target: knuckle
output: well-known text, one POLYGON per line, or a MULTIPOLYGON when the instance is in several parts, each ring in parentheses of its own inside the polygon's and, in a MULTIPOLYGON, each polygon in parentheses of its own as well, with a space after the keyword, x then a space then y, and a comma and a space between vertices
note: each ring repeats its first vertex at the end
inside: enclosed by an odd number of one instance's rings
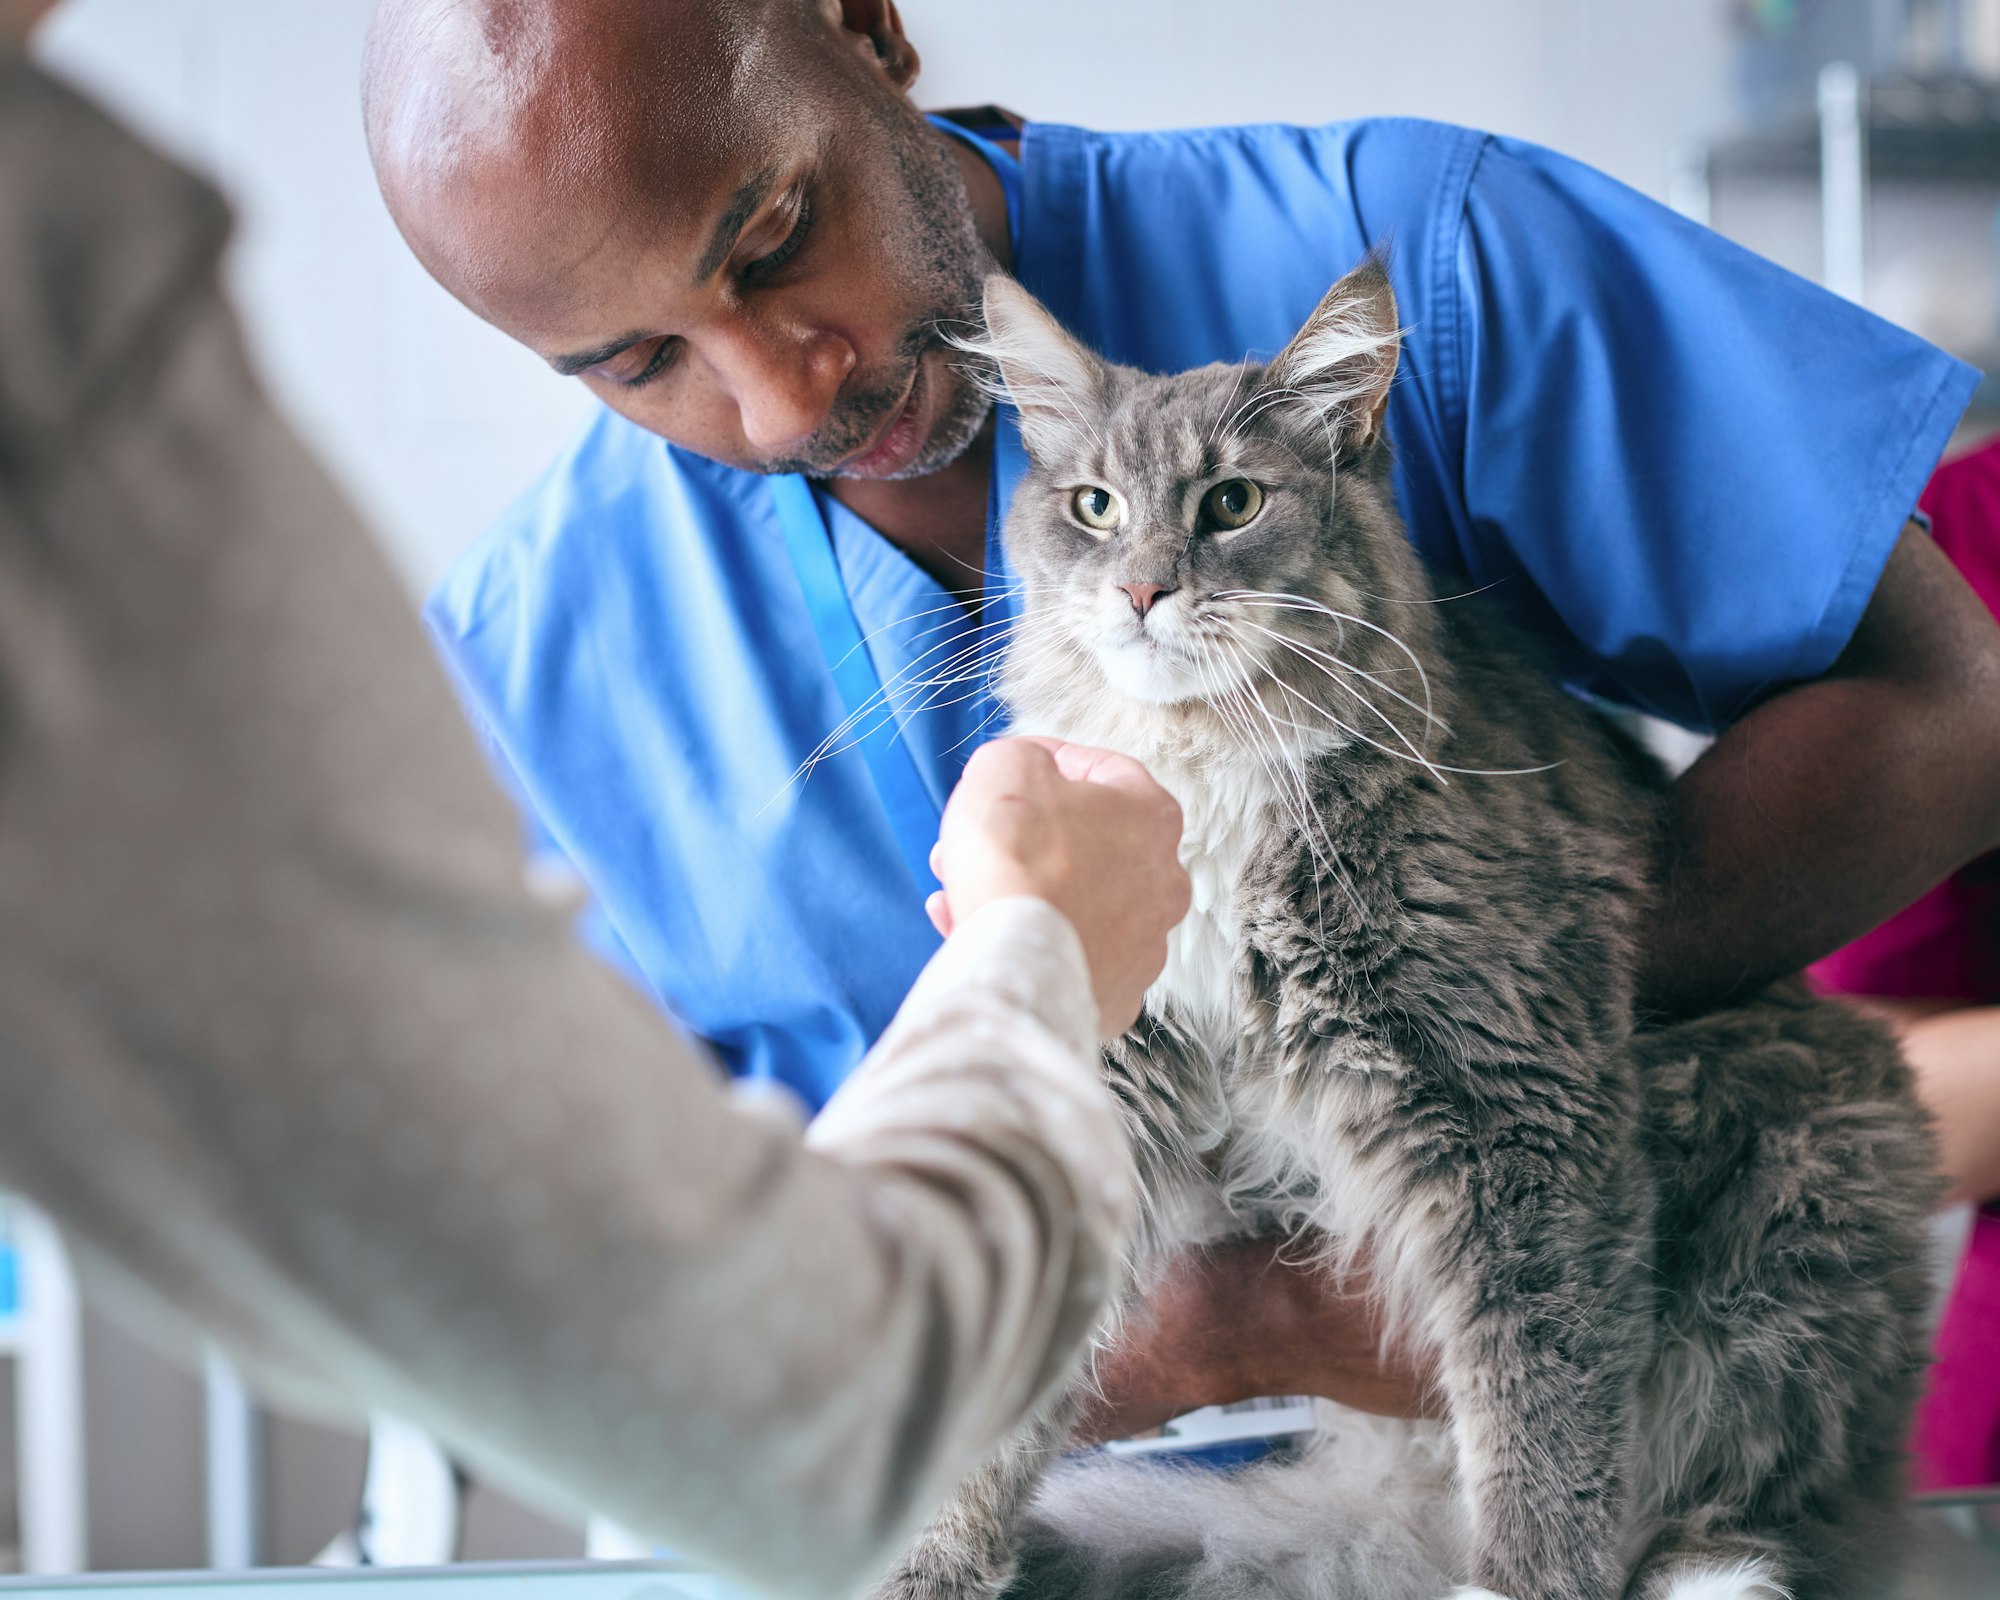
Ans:
POLYGON ((1005 770, 1013 758, 1011 742, 1002 740, 988 742, 976 749, 968 760, 965 770, 968 774, 996 773, 1005 770))

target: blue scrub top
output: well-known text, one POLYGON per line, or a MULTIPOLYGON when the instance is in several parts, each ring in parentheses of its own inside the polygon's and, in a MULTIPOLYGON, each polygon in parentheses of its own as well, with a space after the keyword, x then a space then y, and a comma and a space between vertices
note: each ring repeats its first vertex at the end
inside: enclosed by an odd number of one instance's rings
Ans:
MULTIPOLYGON (((1418 549, 1502 595, 1554 642, 1575 685, 1702 729, 1724 725, 1770 689, 1821 673, 1842 649, 1978 377, 1973 369, 1583 166, 1540 148, 1440 124, 1380 119, 1321 128, 1259 127, 1126 135, 1031 124, 1013 180, 1016 273, 1069 327, 1114 360, 1160 371, 1276 353, 1331 284, 1372 246, 1386 246, 1407 342, 1389 413, 1398 495, 1418 549)), ((995 728, 981 685, 940 669, 979 658, 982 635, 931 578, 867 525, 800 479, 760 479, 675 449, 606 410, 448 575, 427 615, 493 755, 547 848, 567 859, 593 892, 588 935, 738 1073, 780 1080, 818 1107, 884 1027, 936 942, 922 909, 928 829, 972 746, 995 728), (898 685, 896 718, 864 715, 802 782, 793 777, 875 683, 898 685)), ((1019 475, 1019 446, 1003 413, 995 512, 1019 475)))

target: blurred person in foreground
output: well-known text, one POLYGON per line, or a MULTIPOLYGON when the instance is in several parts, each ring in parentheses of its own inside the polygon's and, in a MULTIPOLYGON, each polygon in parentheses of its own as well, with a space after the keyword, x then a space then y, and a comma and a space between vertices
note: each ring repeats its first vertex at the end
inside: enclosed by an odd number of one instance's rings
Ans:
POLYGON ((874 1051, 801 1143, 796 1122, 732 1106, 711 1066, 573 938, 571 915, 524 892, 515 819, 489 780, 409 607, 347 509, 261 396, 216 278, 229 223, 220 199, 27 63, 19 48, 41 5, 11 0, 0 40, 0 1173, 156 1314, 193 1320, 271 1384, 394 1405, 512 1483, 598 1510, 776 1592, 835 1594, 886 1562, 963 1472, 1051 1386, 1067 1383, 1114 1284, 1132 1194, 1129 1149, 1095 1065, 1095 1042, 1130 1025, 1187 902, 1174 802, 1122 757, 1008 741, 970 765, 942 821, 937 918, 955 929, 874 1051))

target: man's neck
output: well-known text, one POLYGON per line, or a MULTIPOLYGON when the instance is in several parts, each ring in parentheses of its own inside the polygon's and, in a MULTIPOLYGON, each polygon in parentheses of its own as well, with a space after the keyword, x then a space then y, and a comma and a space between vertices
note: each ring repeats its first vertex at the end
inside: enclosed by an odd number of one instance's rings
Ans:
MULTIPOLYGON (((993 460, 993 424, 990 420, 973 445, 946 468, 924 477, 900 481, 835 479, 827 486, 835 498, 908 554, 948 590, 964 598, 976 595, 984 584, 987 513, 993 460)), ((1011 242, 1004 190, 985 159, 961 140, 943 134, 961 168, 980 236, 1002 269, 1011 265, 1011 242)))
POLYGON ((987 517, 993 457, 994 425, 990 418, 971 446, 947 467, 925 477, 899 481, 834 479, 827 485, 833 496, 900 548, 950 592, 964 599, 976 594, 984 583, 987 517))

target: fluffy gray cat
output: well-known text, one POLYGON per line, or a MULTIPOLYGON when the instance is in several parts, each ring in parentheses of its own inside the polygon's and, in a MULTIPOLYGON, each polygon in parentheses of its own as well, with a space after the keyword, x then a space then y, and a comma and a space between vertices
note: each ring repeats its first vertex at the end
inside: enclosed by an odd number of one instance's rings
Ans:
POLYGON ((1646 908, 1667 783, 1649 758, 1560 688, 1539 648, 1487 596, 1443 600, 1398 523, 1382 422, 1399 346, 1387 273, 1372 260, 1338 283, 1274 362, 1158 377, 1102 363, 1009 279, 988 282, 984 334, 966 345, 1017 405, 1030 462, 1005 530, 1026 603, 1001 674, 1015 728, 1123 750, 1145 762, 1183 802, 1195 902, 1140 1024, 1105 1057, 1140 1151, 1147 1206, 1132 1268, 1137 1293, 1171 1257, 1236 1233, 1290 1231, 1335 1273, 1363 1261, 1401 1339, 1433 1357, 1449 1422, 1440 1430, 1344 1427, 1305 1460, 1226 1478, 1106 1462, 1058 1474, 1028 1506, 1072 1410, 1043 1418, 968 1485, 888 1583, 905 1600, 982 1600, 1007 1584, 1050 1596, 1433 1596, 1457 1583, 1523 1600, 1859 1595, 1883 1590, 1894 1572, 1904 1433, 1925 1360, 1925 1216, 1936 1194, 1932 1143, 1897 1051, 1878 1028, 1790 983, 1699 1022, 1634 1032, 1635 931, 1646 908))

